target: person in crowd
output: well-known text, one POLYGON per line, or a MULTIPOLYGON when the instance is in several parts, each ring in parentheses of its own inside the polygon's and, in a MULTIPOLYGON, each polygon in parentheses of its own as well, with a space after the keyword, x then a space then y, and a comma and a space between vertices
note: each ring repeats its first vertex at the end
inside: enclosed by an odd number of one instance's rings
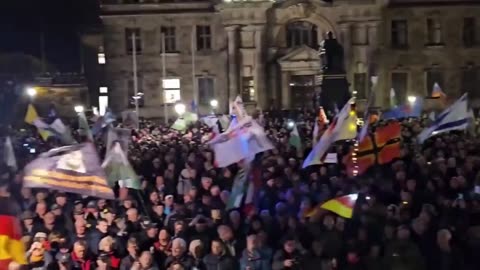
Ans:
POLYGON ((239 268, 233 257, 228 254, 225 249, 225 246, 223 241, 219 239, 213 239, 211 246, 211 252, 204 257, 203 261, 207 270, 226 270, 230 269, 234 270, 239 268))
POLYGON ((176 264, 180 264, 186 269, 190 269, 193 267, 194 261, 192 257, 188 255, 187 250, 187 245, 185 240, 181 238, 176 238, 172 241, 171 254, 171 255, 166 258, 165 263, 165 267, 168 268, 173 265, 176 264))
POLYGON ((252 234, 247 237, 247 243, 246 248, 243 252, 240 261, 240 269, 259 270, 271 270, 271 259, 266 254, 261 252, 258 244, 257 235, 252 234))
MULTIPOLYGON (((36 154, 23 154, 23 141, 37 145, 37 154, 62 144, 53 136, 44 143, 33 130, 19 131, 9 127, 19 167, 16 177, 8 180, 10 191, 20 208, 18 216, 31 267, 72 270, 119 269, 123 270, 168 269, 202 270, 206 269, 273 270, 285 269, 302 270, 364 269, 371 270, 391 269, 428 270, 446 269, 473 270, 478 268, 476 257, 480 248, 480 139, 469 133, 454 131, 438 134, 419 146, 415 139, 427 122, 421 118, 401 119, 401 153, 390 163, 376 165, 357 177, 351 177, 342 161, 353 146, 351 142, 337 142, 329 151, 337 154, 337 163, 316 165, 303 169, 301 165, 313 146, 312 138, 319 139, 328 125, 319 125, 318 134, 314 134, 317 113, 307 109, 264 112, 262 126, 275 148, 256 155, 251 162, 242 196, 235 189, 244 161, 222 168, 217 167, 215 154, 207 141, 214 135, 211 127, 199 121, 190 124, 184 132, 173 130, 166 126, 141 119, 138 128, 132 129, 125 148, 128 159, 139 178, 140 190, 114 186, 116 200, 106 200, 52 190, 22 187, 21 170, 36 154), (351 219, 344 218, 316 206, 330 199, 352 193, 360 194, 351 219), (295 120, 303 145, 302 149, 296 149, 290 144, 291 120, 295 120), (239 202, 233 197, 243 197, 239 202)), ((108 144, 99 136, 94 142, 100 156, 104 159, 108 144)), ((369 125, 370 133, 393 120, 380 120, 369 125)), ((74 137, 81 143, 81 137, 74 131, 74 137)), ((1 160, 0 171, 4 171, 1 160)))

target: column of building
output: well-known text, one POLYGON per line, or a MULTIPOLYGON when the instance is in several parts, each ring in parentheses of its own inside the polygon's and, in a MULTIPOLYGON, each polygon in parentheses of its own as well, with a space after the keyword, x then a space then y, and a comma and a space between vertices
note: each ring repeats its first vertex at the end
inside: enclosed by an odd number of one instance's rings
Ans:
POLYGON ((229 94, 228 96, 229 100, 233 100, 239 93, 239 76, 238 53, 238 29, 239 29, 238 25, 232 25, 225 28, 227 32, 228 50, 228 88, 229 94))
POLYGON ((265 62, 265 58, 264 52, 265 48, 264 39, 264 31, 265 27, 263 25, 259 25, 255 27, 255 53, 256 57, 255 58, 255 86, 257 101, 257 106, 263 109, 267 108, 268 96, 266 90, 265 62))

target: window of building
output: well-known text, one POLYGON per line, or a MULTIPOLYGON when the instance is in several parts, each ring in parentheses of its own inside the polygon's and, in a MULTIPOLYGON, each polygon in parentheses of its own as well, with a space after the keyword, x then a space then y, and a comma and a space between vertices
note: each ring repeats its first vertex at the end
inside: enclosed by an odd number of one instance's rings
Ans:
POLYGON ((99 109, 99 113, 100 115, 104 115, 105 114, 107 109, 109 105, 109 97, 107 96, 100 96, 98 97, 99 109))
POLYGON ((442 27, 441 22, 439 18, 428 18, 427 21, 427 34, 428 36, 427 45, 438 45, 443 43, 442 32, 442 27))
POLYGON ((405 103, 408 87, 408 73, 404 72, 393 72, 391 75, 391 88, 394 89, 395 95, 395 104, 401 104, 405 103))
POLYGON ((164 98, 164 102, 169 103, 175 103, 181 100, 181 88, 180 79, 176 78, 171 78, 169 79, 165 79, 162 81, 162 85, 165 92, 164 98))
POLYGON ((443 72, 439 70, 427 70, 426 73, 426 91, 428 94, 428 96, 431 96, 434 84, 437 83, 442 87, 444 85, 443 72))
POLYGON ((102 94, 108 94, 108 87, 99 87, 99 93, 102 94))
POLYGON ((294 47, 298 47, 304 45, 311 47, 315 49, 318 48, 317 26, 309 22, 303 21, 297 21, 287 25, 287 47, 291 48, 294 47))
POLYGON ((365 73, 355 73, 354 76, 354 91, 357 91, 356 97, 358 98, 356 99, 366 99, 367 95, 367 74, 365 73))
POLYGON ((355 45, 367 45, 368 43, 368 29, 366 26, 358 25, 357 27, 357 25, 352 28, 352 44, 355 45))
POLYGON ((106 58, 105 53, 98 53, 98 64, 102 64, 102 65, 106 63, 106 58))
POLYGON ((133 79, 128 80, 128 107, 131 108, 135 108, 136 104, 137 101, 139 106, 140 107, 144 107, 145 100, 144 97, 141 85, 143 84, 139 83, 142 81, 140 77, 137 80, 137 89, 138 87, 137 95, 135 95, 135 92, 134 83, 133 79))
POLYGON ((480 80, 478 80, 478 74, 479 76, 478 68, 474 67, 468 67, 464 69, 463 68, 462 74, 461 89, 462 93, 468 92, 469 94, 469 98, 480 98, 478 86, 480 82, 480 80))
POLYGON ((250 76, 246 77, 243 77, 242 80, 242 100, 245 102, 251 102, 255 101, 255 89, 254 78, 250 76))
POLYGON ((476 33, 475 35, 476 27, 476 20, 473 16, 468 18, 464 18, 463 27, 463 38, 464 46, 467 47, 472 47, 476 45, 476 33))
POLYGON ((406 20, 393 20, 391 24, 391 43, 392 47, 397 48, 406 48, 408 45, 408 25, 406 20))
MULTIPOLYGON (((161 33, 162 33, 164 37, 161 41, 161 42, 165 42, 165 52, 169 53, 174 52, 176 52, 176 39, 175 26, 170 26, 166 27, 161 27, 161 33)), ((163 46, 163 44, 160 45, 163 46)))
POLYGON ((126 50, 128 54, 132 54, 133 50, 133 44, 132 39, 134 39, 135 45, 136 54, 140 54, 142 53, 141 34, 140 28, 126 28, 125 31, 125 44, 126 50))
POLYGON ((205 50, 210 50, 212 46, 211 45, 212 35, 211 31, 211 27, 208 25, 197 25, 196 28, 197 49, 198 51, 205 50))
POLYGON ((215 98, 214 91, 214 79, 210 77, 201 77, 197 79, 198 88, 199 92, 199 104, 202 105, 209 105, 211 100, 215 98))

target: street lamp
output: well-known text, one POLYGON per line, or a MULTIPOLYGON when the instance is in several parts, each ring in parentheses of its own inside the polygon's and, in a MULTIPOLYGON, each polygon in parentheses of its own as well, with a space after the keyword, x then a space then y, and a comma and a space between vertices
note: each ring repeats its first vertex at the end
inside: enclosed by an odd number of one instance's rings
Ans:
POLYGON ((80 113, 84 112, 84 107, 81 105, 76 105, 74 108, 75 112, 79 114, 80 113))
POLYGON ((182 103, 177 103, 174 108, 176 113, 180 116, 178 117, 180 117, 184 114, 186 110, 186 106, 182 103))
POLYGON ((36 89, 32 87, 28 87, 26 90, 27 95, 32 98, 36 96, 37 92, 37 90, 36 89))
POLYGON ((408 100, 409 103, 413 105, 416 101, 417 97, 415 96, 408 96, 407 100, 408 100))
POLYGON ((210 104, 213 109, 216 109, 218 106, 218 101, 215 99, 214 99, 210 101, 210 104))

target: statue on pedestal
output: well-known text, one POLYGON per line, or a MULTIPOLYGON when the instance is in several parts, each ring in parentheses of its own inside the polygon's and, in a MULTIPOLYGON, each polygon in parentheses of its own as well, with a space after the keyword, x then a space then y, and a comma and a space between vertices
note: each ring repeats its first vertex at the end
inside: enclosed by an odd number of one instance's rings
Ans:
POLYGON ((322 63, 322 68, 324 73, 335 74, 339 74, 345 73, 344 62, 344 51, 342 46, 333 35, 333 33, 329 31, 326 35, 326 38, 322 41, 320 55, 322 63))

